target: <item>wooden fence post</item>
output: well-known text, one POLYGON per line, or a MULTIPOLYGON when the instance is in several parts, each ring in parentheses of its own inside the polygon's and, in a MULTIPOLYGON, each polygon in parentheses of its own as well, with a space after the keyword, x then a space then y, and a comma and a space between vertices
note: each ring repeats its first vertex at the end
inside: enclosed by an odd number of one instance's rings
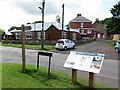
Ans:
POLYGON ((89 88, 94 88, 94 73, 90 72, 89 73, 89 88))
POLYGON ((72 84, 76 84, 74 83, 77 82, 77 69, 72 69, 72 84))

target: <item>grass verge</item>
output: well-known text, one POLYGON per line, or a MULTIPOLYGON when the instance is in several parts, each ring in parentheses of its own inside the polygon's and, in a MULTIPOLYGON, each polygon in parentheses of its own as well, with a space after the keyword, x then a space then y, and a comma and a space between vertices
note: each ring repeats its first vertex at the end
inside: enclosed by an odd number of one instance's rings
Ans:
MULTIPOLYGON (((74 85, 71 84, 71 76, 67 74, 57 71, 53 70, 51 70, 51 73, 49 77, 48 77, 47 73, 47 69, 42 67, 40 67, 40 70, 38 72, 35 70, 36 66, 34 65, 27 65, 27 69, 26 72, 22 73, 21 72, 21 65, 19 64, 8 63, 5 63, 1 64, 0 65, 2 65, 2 88, 78 88, 82 90, 84 89, 82 88, 86 88, 88 87, 87 83, 89 83, 85 80, 80 78, 79 77, 77 81, 81 83, 80 84, 74 85)), ((95 84, 95 87, 98 88, 110 88, 110 87, 103 85, 99 84, 95 84)))
POLYGON ((114 47, 115 46, 112 40, 106 40, 107 43, 112 47, 114 47))
MULTIPOLYGON (((47 50, 47 51, 55 49, 55 46, 53 45, 44 45, 44 49, 41 49, 41 45, 25 45, 25 48, 30 49, 43 50, 47 50)), ((3 43, 0 45, 4 46, 8 46, 21 48, 22 46, 22 44, 5 44, 3 43)))

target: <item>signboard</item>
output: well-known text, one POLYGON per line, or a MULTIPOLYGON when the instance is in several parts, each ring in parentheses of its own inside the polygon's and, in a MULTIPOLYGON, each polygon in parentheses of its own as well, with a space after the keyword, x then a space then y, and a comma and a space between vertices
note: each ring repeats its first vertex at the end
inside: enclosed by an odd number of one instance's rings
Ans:
POLYGON ((67 59, 64 64, 64 67, 69 68, 80 70, 85 71, 96 73, 99 73, 101 69, 102 64, 104 59, 105 54, 95 53, 80 52, 77 52, 71 51, 67 59))

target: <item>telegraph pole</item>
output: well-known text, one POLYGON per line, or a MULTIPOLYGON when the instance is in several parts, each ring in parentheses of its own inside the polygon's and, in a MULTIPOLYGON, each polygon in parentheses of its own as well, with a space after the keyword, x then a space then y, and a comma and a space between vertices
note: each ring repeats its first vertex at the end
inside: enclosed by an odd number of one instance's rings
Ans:
POLYGON ((45 4, 45 0, 43 0, 42 5, 43 6, 38 8, 41 9, 42 15, 42 39, 41 44, 41 48, 44 49, 44 14, 45 4))
POLYGON ((63 32, 64 26, 64 3, 62 6, 62 38, 64 39, 63 35, 64 31, 63 32))

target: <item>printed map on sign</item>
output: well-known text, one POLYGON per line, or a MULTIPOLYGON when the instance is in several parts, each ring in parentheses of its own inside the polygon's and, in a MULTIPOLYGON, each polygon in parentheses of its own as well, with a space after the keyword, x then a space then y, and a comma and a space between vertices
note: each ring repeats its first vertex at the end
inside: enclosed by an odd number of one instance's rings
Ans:
POLYGON ((80 70, 91 72, 95 73, 99 73, 104 59, 105 54, 104 56, 104 54, 94 53, 79 52, 77 52, 71 51, 64 65, 64 67, 75 69, 80 70))

